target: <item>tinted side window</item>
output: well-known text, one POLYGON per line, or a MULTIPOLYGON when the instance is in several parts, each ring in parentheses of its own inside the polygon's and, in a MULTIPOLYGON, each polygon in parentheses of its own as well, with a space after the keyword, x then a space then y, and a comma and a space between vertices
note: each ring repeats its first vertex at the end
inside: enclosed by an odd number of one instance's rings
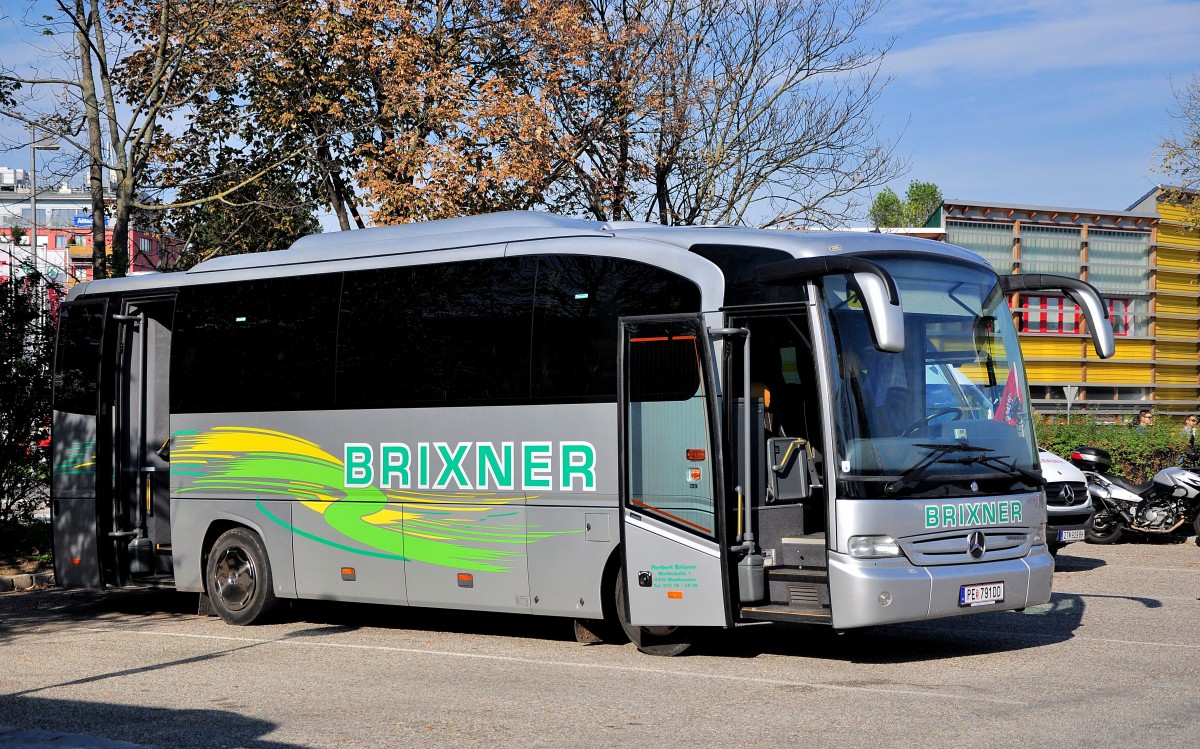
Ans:
POLYGON ((546 255, 539 258, 534 320, 532 367, 532 395, 535 401, 616 401, 617 390, 618 318, 622 316, 699 312, 701 299, 699 288, 687 279, 657 267, 625 259, 575 255, 546 255))
POLYGON ((171 400, 173 412, 286 410, 330 407, 333 401, 334 363, 340 274, 236 282, 183 288, 179 296, 175 339, 173 347, 171 400))
POLYGON ((690 251, 707 259, 719 266, 725 277, 725 306, 753 305, 779 303, 792 303, 806 299, 806 285, 802 283, 763 284, 758 281, 756 273, 760 266, 795 259, 790 253, 775 249, 728 245, 694 245, 690 251))
POLYGON ((531 258, 498 258, 489 260, 397 268, 346 274, 338 349, 337 400, 341 406, 491 403, 498 404, 524 402, 529 398, 529 345, 535 259, 531 258))
POLYGON ((104 302, 64 305, 60 308, 55 359, 54 396, 54 410, 86 415, 96 415, 98 403, 98 382, 105 313, 104 302))

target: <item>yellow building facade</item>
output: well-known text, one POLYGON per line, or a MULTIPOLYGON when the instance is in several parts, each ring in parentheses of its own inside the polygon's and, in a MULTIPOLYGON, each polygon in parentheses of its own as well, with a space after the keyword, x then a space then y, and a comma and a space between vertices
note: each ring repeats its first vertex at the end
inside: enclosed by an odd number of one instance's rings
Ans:
POLYGON ((1130 415, 1147 406, 1165 414, 1200 412, 1200 233, 1187 222, 1183 207, 1160 201, 1161 191, 1151 191, 1126 212, 947 201, 939 217, 946 241, 978 251, 1001 273, 1049 273, 1083 278, 1097 287, 1107 300, 1116 338, 1116 355, 1107 361, 1098 358, 1088 342, 1087 328, 1077 307, 1058 293, 1016 294, 1010 301, 1020 333, 1034 407, 1043 413, 1066 410, 1068 392, 1073 392, 1072 410, 1084 409, 1098 416, 1130 415))

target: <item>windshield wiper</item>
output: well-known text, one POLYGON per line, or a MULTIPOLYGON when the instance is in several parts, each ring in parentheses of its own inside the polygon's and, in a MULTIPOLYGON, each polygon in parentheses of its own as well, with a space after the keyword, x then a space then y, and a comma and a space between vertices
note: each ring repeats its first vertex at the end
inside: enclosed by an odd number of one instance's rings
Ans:
POLYGON ((953 452, 963 452, 986 453, 994 452, 993 448, 972 445, 960 442, 953 443, 915 443, 915 447, 931 449, 930 453, 902 473, 898 479, 887 484, 884 488, 886 494, 893 497, 903 491, 914 488, 918 485, 928 469, 938 462, 975 462, 991 459, 991 456, 979 455, 962 458, 948 459, 946 456, 953 452))
POLYGON ((1022 468, 1011 462, 1004 461, 1011 456, 1003 455, 977 455, 975 456, 966 456, 955 458, 946 458, 942 462, 965 464, 978 464, 1001 472, 1014 477, 1019 477, 1032 486, 1041 486, 1046 482, 1039 473, 1022 468))

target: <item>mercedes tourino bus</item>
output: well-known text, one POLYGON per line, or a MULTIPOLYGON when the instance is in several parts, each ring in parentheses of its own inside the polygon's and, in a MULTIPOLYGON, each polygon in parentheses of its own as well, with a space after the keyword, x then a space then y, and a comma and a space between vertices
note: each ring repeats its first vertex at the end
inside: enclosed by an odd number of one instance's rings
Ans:
POLYGON ((279 599, 301 598, 529 613, 573 618, 581 639, 622 631, 646 653, 681 653, 697 630, 759 620, 819 623, 842 629, 1024 607, 1049 601, 1053 563, 1045 538, 1046 509, 1023 367, 1007 297, 1031 289, 1059 289, 1082 307, 1099 356, 1111 355, 1114 341, 1102 298, 1078 279, 1033 275, 998 276, 978 254, 947 244, 889 235, 591 222, 525 211, 306 237, 285 251, 217 258, 183 272, 80 283, 61 307, 55 369, 52 503, 57 581, 64 586, 100 587, 155 580, 192 593, 229 623, 260 621, 279 599))

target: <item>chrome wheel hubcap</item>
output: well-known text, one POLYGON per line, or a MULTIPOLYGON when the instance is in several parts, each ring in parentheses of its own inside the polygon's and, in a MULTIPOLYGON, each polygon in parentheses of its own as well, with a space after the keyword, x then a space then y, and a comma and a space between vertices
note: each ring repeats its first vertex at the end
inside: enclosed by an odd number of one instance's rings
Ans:
POLYGON ((214 566, 214 590, 228 610, 237 611, 246 607, 253 597, 256 585, 255 569, 252 561, 243 549, 236 546, 222 551, 214 566))

